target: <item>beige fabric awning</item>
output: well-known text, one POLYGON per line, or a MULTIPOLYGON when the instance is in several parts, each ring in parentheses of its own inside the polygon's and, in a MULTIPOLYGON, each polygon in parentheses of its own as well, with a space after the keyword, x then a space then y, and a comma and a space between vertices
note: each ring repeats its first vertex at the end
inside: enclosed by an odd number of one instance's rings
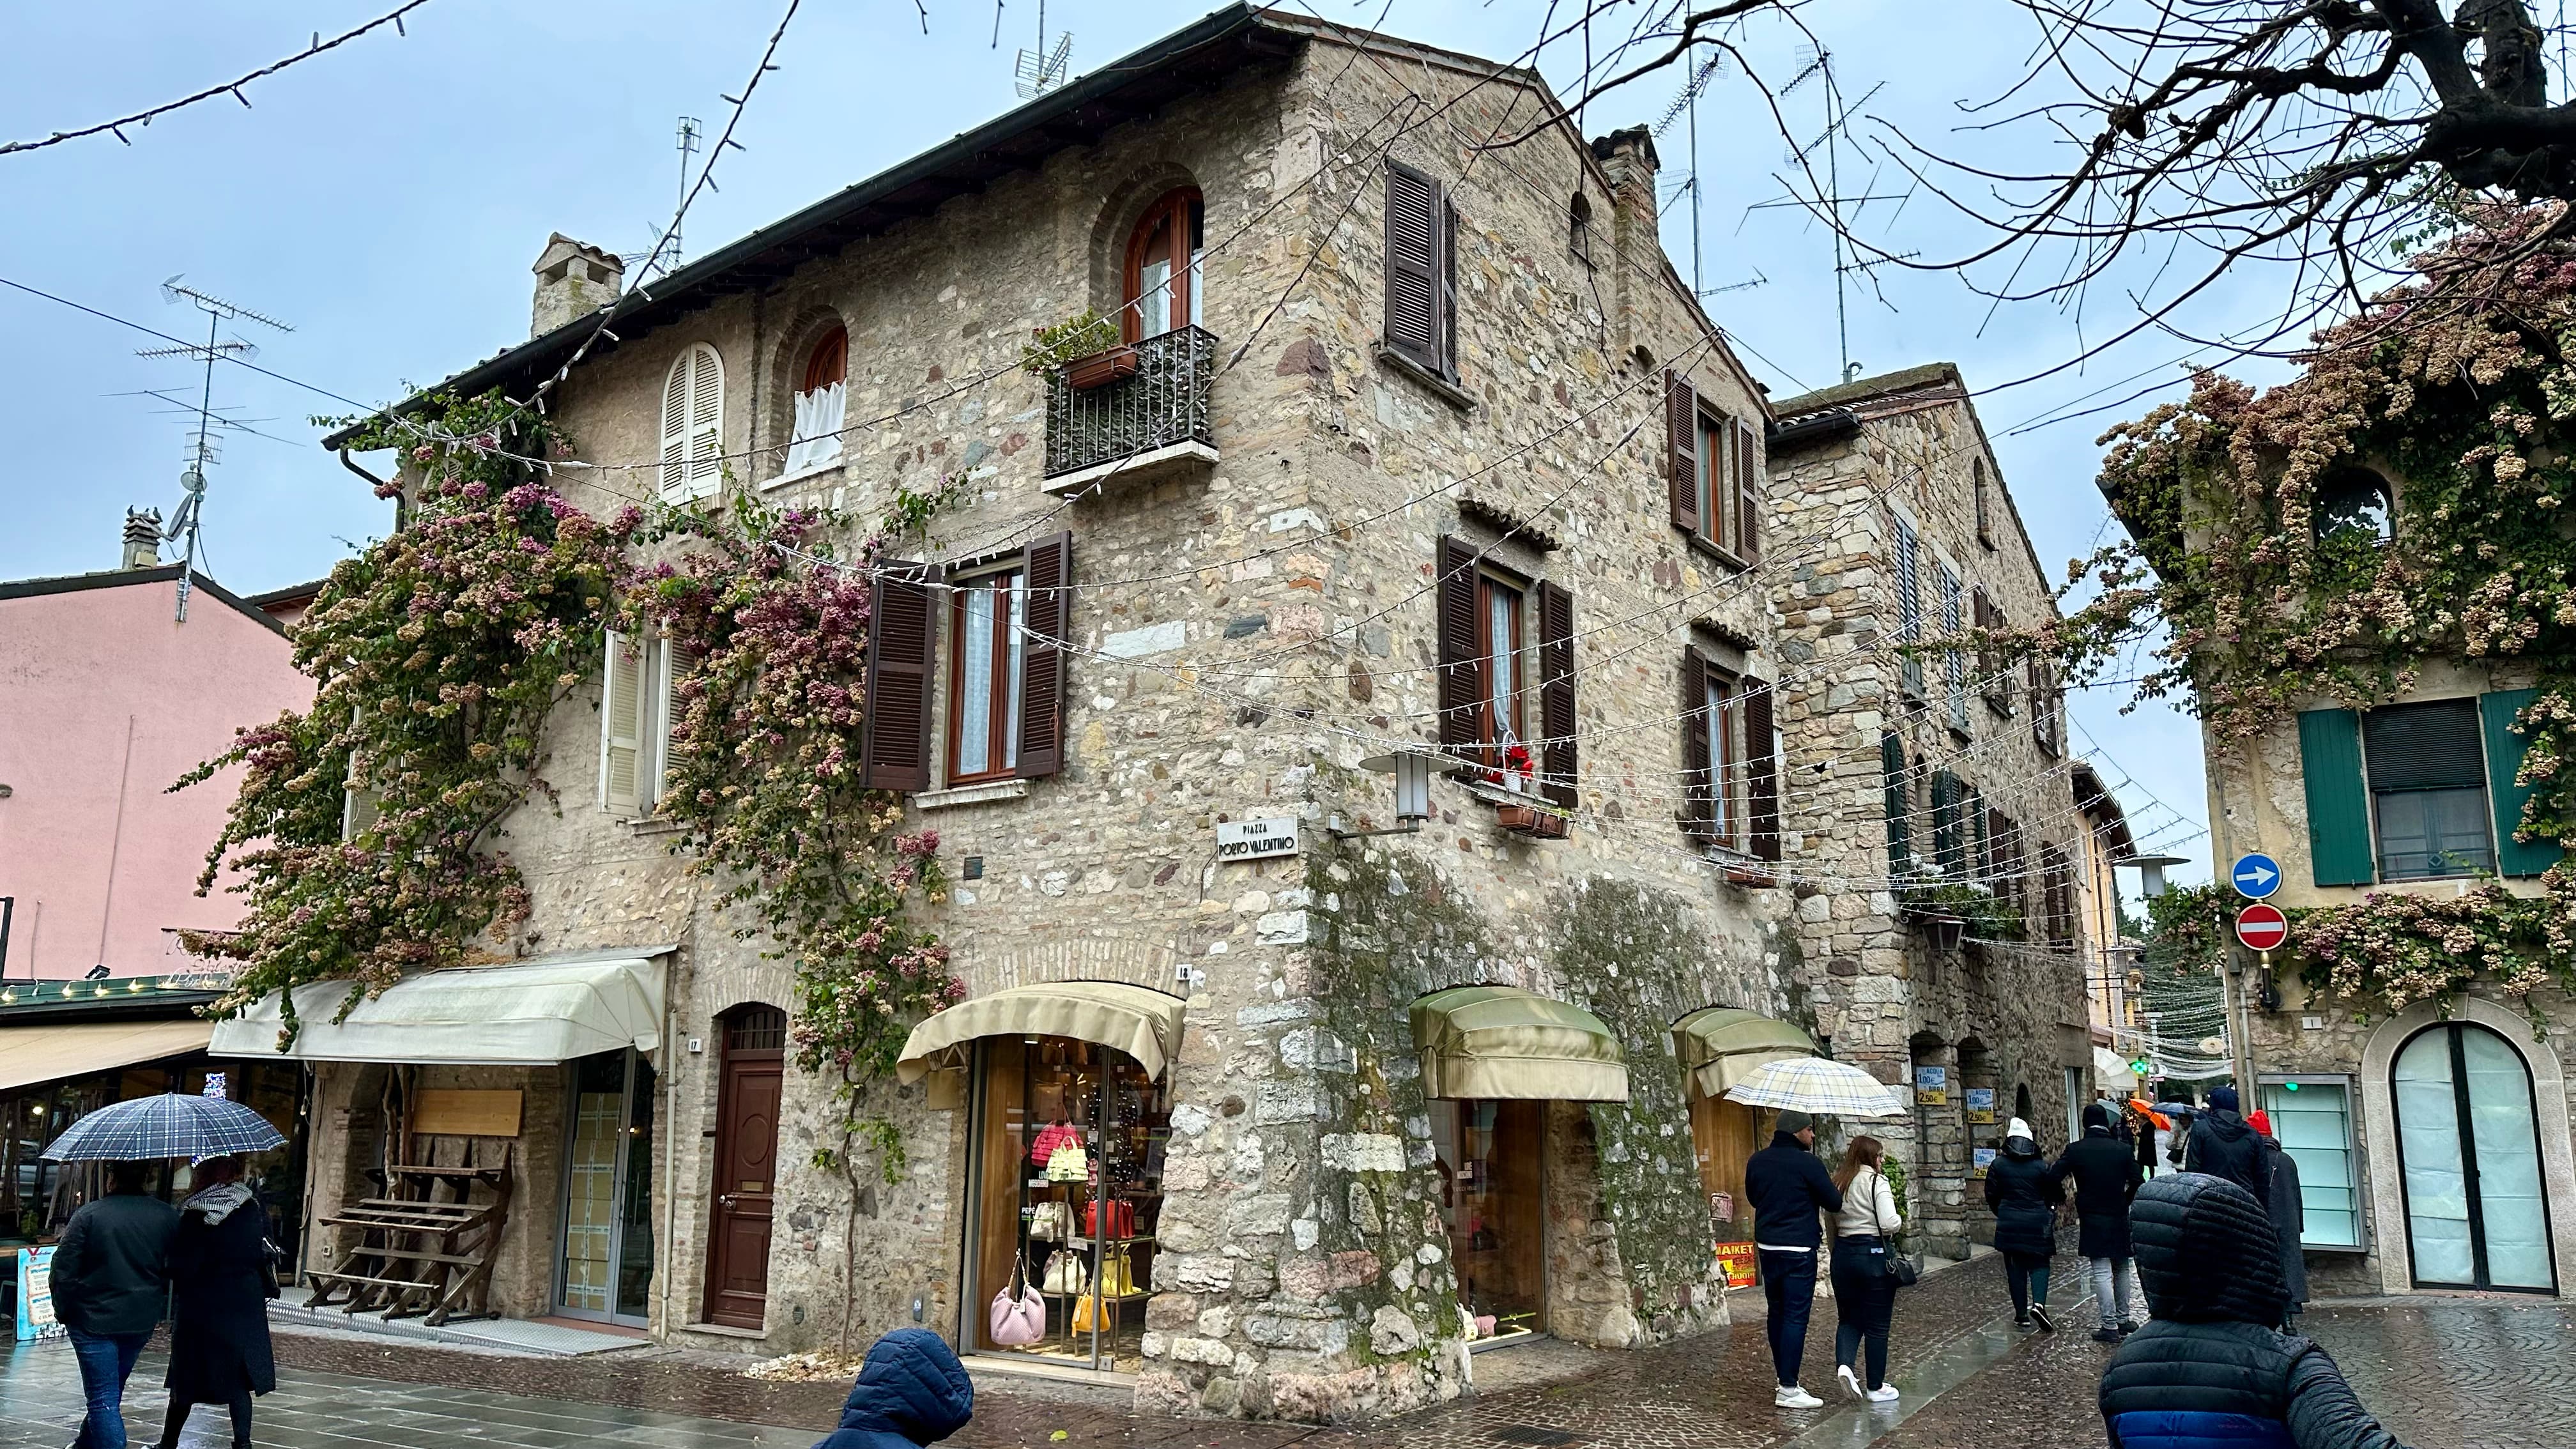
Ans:
POLYGON ((1684 1016, 1673 1027, 1674 1044, 1679 1061, 1697 1094, 1718 1099, 1758 1068, 1772 1061, 1817 1055, 1816 1043, 1798 1027, 1742 1008, 1707 1007, 1684 1016))
POLYGON ((214 1024, 202 1020, 73 1023, 0 1027, 0 1092, 203 1050, 209 1043, 214 1024))
POLYGON ((896 1067, 899 1081, 913 1084, 936 1067, 963 1066, 964 1049, 974 1040, 985 1037, 1048 1035, 1072 1038, 1114 1048, 1136 1060, 1151 1078, 1160 1078, 1178 1051, 1186 1005, 1181 999, 1148 988, 1120 983, 1077 981, 1016 986, 964 1001, 930 1016, 912 1030, 896 1067))
POLYGON ((1411 1007, 1410 1018, 1427 1097, 1450 1099, 1521 1099, 1625 1102, 1629 1096, 1624 1055, 1615 1036, 1599 1018, 1581 1008, 1513 987, 1481 985, 1449 988, 1420 998, 1411 1007))
POLYGON ((293 1046, 280 1053, 281 996, 273 992, 215 1029, 211 1048, 219 1055, 256 1059, 414 1064, 551 1065, 606 1051, 657 1049, 662 1026, 665 970, 660 947, 537 960, 501 966, 432 970, 405 978, 376 997, 362 997, 343 1020, 334 1021, 352 985, 342 980, 295 987, 294 1004, 301 1028, 293 1046))

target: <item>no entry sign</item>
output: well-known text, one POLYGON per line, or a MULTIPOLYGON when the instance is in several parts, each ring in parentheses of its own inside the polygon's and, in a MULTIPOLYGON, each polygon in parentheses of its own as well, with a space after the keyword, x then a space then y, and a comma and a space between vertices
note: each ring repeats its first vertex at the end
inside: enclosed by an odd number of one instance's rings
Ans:
POLYGON ((2267 951, 2280 948, 2286 940, 2288 928, 2286 917, 2279 909, 2267 904, 2257 903, 2245 907, 2238 916, 2235 929, 2240 942, 2248 948, 2258 951, 2267 951))

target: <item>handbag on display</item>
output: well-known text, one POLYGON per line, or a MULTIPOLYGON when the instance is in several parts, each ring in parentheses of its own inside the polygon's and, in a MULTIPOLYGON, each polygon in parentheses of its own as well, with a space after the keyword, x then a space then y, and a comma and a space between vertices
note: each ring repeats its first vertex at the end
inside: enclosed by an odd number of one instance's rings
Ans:
POLYGON ((988 1320, 989 1336, 995 1344, 1007 1347, 1019 1347, 1044 1340, 1047 1330, 1047 1311, 1044 1297, 1029 1286, 1026 1280, 1026 1260, 1016 1260, 1013 1278, 991 1302, 988 1320))
POLYGON ((1105 1326, 1105 1307, 1097 1294, 1087 1294, 1078 1299, 1072 1327, 1074 1333, 1086 1333, 1105 1326))
POLYGON ((1033 1210, 1028 1233, 1033 1240, 1052 1242, 1062 1241, 1068 1235, 1065 1230, 1070 1220, 1070 1205, 1060 1201, 1048 1201, 1037 1204, 1033 1210))
POLYGON ((1086 1274, 1080 1253, 1069 1250, 1060 1250, 1049 1258, 1041 1286, 1045 1292, 1068 1295, 1078 1295, 1084 1291, 1086 1274))
POLYGON ((1046 1160, 1046 1179, 1051 1182, 1086 1182, 1090 1174, 1090 1161, 1078 1134, 1068 1129, 1067 1135, 1058 1140, 1046 1160))
POLYGON ((1135 1235, 1133 1202, 1111 1198, 1105 1203, 1106 1231, 1104 1235, 1101 1225, 1104 1214, 1104 1202, 1096 1197, 1084 1206, 1084 1235, 1088 1237, 1129 1238, 1135 1235))
POLYGON ((1054 1151, 1066 1140, 1080 1141, 1080 1130, 1067 1122, 1057 1121, 1042 1129, 1032 1142, 1030 1157, 1032 1163, 1042 1167, 1047 1165, 1054 1151))

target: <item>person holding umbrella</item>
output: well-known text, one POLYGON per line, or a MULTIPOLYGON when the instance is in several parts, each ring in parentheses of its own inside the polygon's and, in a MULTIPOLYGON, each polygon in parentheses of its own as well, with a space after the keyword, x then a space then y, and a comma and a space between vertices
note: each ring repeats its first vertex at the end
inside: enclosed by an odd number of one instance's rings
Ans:
POLYGON ((240 1157, 222 1156, 197 1164, 197 1181, 204 1185, 182 1205, 170 1252, 175 1296, 169 1370, 165 1382, 171 1396, 158 1449, 176 1449, 188 1415, 196 1404, 224 1404, 229 1410, 233 1449, 251 1449, 252 1395, 274 1391, 276 1383, 266 1312, 272 1263, 267 1246, 269 1223, 265 1209, 242 1178, 240 1157))
POLYGON ((117 1160, 107 1164, 105 1194, 80 1207, 70 1219, 52 1257, 50 1283, 56 1314, 68 1331, 82 1380, 87 1408, 75 1449, 126 1449, 127 1436, 121 1410, 122 1393, 140 1353, 161 1320, 167 1296, 169 1250, 178 1215, 167 1204, 147 1195, 148 1169, 141 1161, 117 1160))
MULTIPOLYGON (((153 1159, 220 1159, 282 1146, 286 1138, 255 1111, 222 1098, 172 1093, 114 1103, 80 1117, 44 1151, 46 1161, 108 1161, 110 1193, 76 1212, 55 1255, 52 1283, 59 1314, 70 1331, 83 1376, 88 1412, 76 1449, 127 1449, 120 1397, 135 1360, 161 1318, 168 1293, 171 1257, 182 1214, 143 1194, 147 1174, 140 1164, 153 1159)), ((268 1344, 262 1303, 256 1362, 267 1364, 268 1344)), ((218 1188, 238 1177, 238 1163, 213 1168, 218 1188)), ((236 1444, 247 1445, 247 1397, 236 1429, 236 1444)), ((207 1240, 192 1235, 183 1252, 202 1253, 207 1240)), ((175 1443, 177 1420, 172 1421, 163 1443, 175 1443)), ((206 1271, 207 1264, 189 1263, 189 1275, 206 1271)), ((265 1215, 258 1215, 256 1234, 265 1236, 265 1215)), ((201 1192, 187 1204, 193 1210, 207 1194, 201 1192)), ((174 1343, 174 1360, 186 1351, 174 1343)))

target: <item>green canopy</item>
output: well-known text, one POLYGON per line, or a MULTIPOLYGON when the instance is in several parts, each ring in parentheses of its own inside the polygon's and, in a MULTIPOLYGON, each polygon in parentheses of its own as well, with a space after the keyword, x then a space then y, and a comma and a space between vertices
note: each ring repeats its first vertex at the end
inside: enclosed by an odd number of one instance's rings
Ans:
POLYGON ((1817 1055, 1815 1042, 1796 1026, 1740 1008, 1709 1007, 1685 1015, 1673 1028, 1675 1048, 1680 1064, 1699 1093, 1716 1099, 1768 1062, 1817 1055))
POLYGON ((1419 998, 1410 1009, 1411 1028, 1420 1059, 1426 1096, 1449 1099, 1522 1099, 1625 1102, 1628 1098, 1627 1072, 1618 1040, 1598 1017, 1577 1007, 1513 987, 1480 985, 1448 988, 1419 998))
POLYGON ((1135 1059, 1150 1078, 1160 1078, 1180 1043, 1185 1003, 1179 998, 1139 986, 1107 982, 1073 981, 1012 987, 961 1002, 927 1017, 910 1034, 896 1068, 899 1082, 914 1083, 937 1068, 962 1065, 966 1044, 983 1037, 1061 1036, 1112 1047, 1135 1059))

